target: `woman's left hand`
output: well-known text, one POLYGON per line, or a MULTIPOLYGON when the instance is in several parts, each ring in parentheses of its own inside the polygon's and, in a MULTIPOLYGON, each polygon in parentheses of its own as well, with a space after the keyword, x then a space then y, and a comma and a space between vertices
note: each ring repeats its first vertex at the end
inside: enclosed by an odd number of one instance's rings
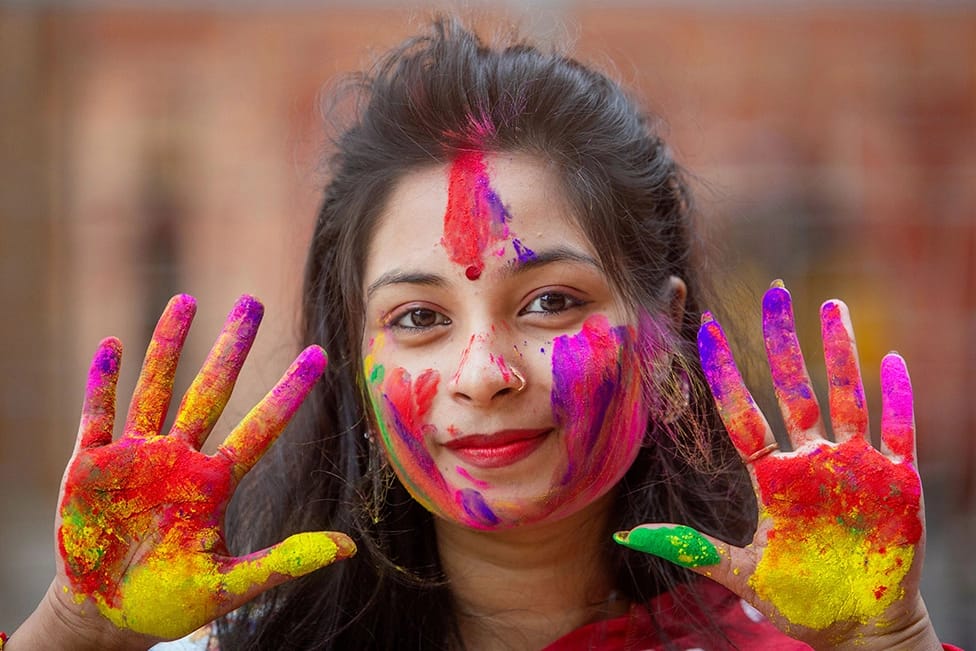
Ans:
POLYGON ((940 649, 918 589, 925 543, 921 484, 915 461, 915 435, 911 385, 903 358, 891 352, 881 363, 882 410, 880 451, 869 443, 868 417, 852 328, 846 306, 838 300, 827 301, 820 310, 829 389, 829 405, 834 441, 829 441, 798 343, 789 292, 777 281, 766 294, 763 303, 764 340, 775 389, 793 451, 778 451, 771 429, 742 380, 721 327, 706 313, 698 337, 703 369, 725 426, 749 471, 760 507, 757 530, 751 543, 742 549, 679 525, 646 525, 617 536, 618 542, 671 560, 722 584, 756 607, 784 632, 817 648, 902 649, 940 649))

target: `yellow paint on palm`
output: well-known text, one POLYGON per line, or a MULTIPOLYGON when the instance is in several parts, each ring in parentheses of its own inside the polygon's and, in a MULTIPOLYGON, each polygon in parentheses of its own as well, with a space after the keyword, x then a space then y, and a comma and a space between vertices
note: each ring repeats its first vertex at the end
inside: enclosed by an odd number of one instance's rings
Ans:
POLYGON ((902 596, 901 582, 911 566, 915 549, 910 546, 877 547, 861 534, 843 524, 825 519, 808 527, 804 533, 795 528, 786 535, 775 530, 749 583, 759 596, 775 606, 791 623, 821 630, 838 622, 853 621, 864 623, 881 616, 889 606, 902 596))
POLYGON ((255 584, 264 583, 274 573, 292 577, 301 576, 335 561, 340 551, 335 542, 326 534, 317 532, 307 532, 293 535, 271 550, 265 555, 243 560, 224 576, 224 585, 227 590, 236 594, 242 594, 255 584))
MULTIPOLYGON (((223 612, 225 600, 219 596, 242 595, 267 581, 273 573, 289 577, 301 576, 333 562, 339 554, 339 547, 324 533, 311 532, 294 535, 265 554, 259 552, 236 563, 229 569, 220 568, 209 555, 188 553, 172 542, 163 542, 153 555, 133 568, 120 587, 119 607, 110 607, 100 595, 93 595, 100 612, 117 626, 160 638, 176 638, 212 620, 223 612)), ((205 540, 200 543, 207 548, 213 541, 205 540)))
POLYGON ((213 619, 219 614, 218 601, 209 596, 217 594, 221 584, 221 576, 210 559, 198 554, 156 555, 136 567, 127 575, 121 588, 120 608, 114 608, 107 605, 100 595, 93 595, 101 613, 118 627, 162 638, 177 638, 213 619), (193 598, 202 594, 207 598, 193 598))

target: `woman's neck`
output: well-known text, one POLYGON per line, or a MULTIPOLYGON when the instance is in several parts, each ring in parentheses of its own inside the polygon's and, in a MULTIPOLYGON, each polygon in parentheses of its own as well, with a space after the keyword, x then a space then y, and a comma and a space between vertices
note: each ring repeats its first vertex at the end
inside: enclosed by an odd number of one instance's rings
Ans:
POLYGON ((461 634, 467 648, 486 649, 538 649, 584 624, 625 613, 630 604, 614 598, 614 585, 606 556, 600 549, 606 544, 608 515, 613 494, 609 494, 561 521, 516 528, 498 532, 480 532, 438 519, 435 523, 440 559, 457 604, 461 634))

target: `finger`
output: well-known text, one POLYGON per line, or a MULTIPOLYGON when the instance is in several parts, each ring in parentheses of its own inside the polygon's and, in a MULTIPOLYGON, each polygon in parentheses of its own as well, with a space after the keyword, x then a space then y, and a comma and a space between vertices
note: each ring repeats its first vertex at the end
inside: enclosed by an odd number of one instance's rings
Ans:
POLYGON ((200 371, 184 396, 178 411, 171 435, 185 440, 187 444, 197 449, 201 447, 220 416, 229 399, 241 369, 253 343, 263 315, 264 307, 255 297, 244 295, 238 299, 226 320, 223 328, 200 371))
POLYGON ((354 555, 357 547, 346 534, 331 532, 307 532, 293 535, 276 545, 243 557, 232 559, 222 577, 222 587, 229 596, 231 609, 236 608, 261 593, 292 578, 296 578, 354 555))
POLYGON ((747 583, 756 566, 755 556, 746 550, 732 545, 683 525, 666 524, 640 525, 628 532, 619 532, 613 535, 615 542, 631 549, 656 556, 716 581, 741 597, 748 598, 752 592, 747 583))
POLYGON ((829 300, 821 306, 821 325, 829 392, 830 417, 835 440, 839 443, 858 437, 868 438, 868 417, 864 391, 861 378, 854 335, 847 306, 839 300, 829 300))
POLYGON ((790 294, 780 281, 775 281, 763 298, 763 332, 766 351, 775 391, 789 437, 794 449, 811 440, 822 438, 823 427, 821 421, 819 405, 805 364, 796 333, 794 316, 790 294))
POLYGON ((232 464, 234 475, 238 480, 251 469, 284 428, 324 370, 328 361, 325 353, 319 346, 310 346, 301 353, 278 383, 247 415, 218 449, 218 453, 228 458, 232 464))
POLYGON ((702 323, 698 335, 698 345, 703 370, 721 418, 736 448, 744 460, 749 460, 775 441, 768 423, 749 392, 736 365, 723 330, 707 311, 702 317, 702 323))
POLYGON ((157 324, 146 353, 143 365, 130 405, 124 433, 124 437, 140 437, 158 435, 168 410, 177 365, 185 338, 195 313, 196 303, 193 297, 183 294, 171 298, 157 324))
POLYGON ((111 337, 101 341, 91 361, 79 429, 79 447, 83 449, 106 445, 112 442, 116 403, 116 391, 121 361, 122 345, 118 339, 111 337))
POLYGON ((882 359, 881 366, 882 411, 881 424, 881 448, 884 453, 900 457, 901 461, 914 465, 916 456, 916 444, 912 386, 905 361, 898 353, 890 353, 882 359))

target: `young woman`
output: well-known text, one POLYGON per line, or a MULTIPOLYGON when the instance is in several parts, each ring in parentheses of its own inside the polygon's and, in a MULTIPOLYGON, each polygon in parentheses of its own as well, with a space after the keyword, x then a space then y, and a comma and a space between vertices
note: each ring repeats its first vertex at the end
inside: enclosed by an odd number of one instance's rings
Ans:
POLYGON ((175 366, 196 304, 185 295, 169 303, 153 337, 121 439, 113 441, 114 393, 121 352, 117 339, 103 341, 93 361, 77 448, 66 472, 58 518, 58 573, 44 601, 9 642, 9 648, 143 648, 207 625, 209 644, 224 649, 658 649, 941 648, 918 592, 925 538, 920 483, 915 467, 911 390, 902 358, 892 354, 883 361, 883 449, 871 448, 851 324, 843 303, 829 300, 821 310, 834 440, 829 442, 795 337, 789 294, 776 282, 764 299, 764 336, 774 383, 794 450, 781 452, 737 372, 721 328, 703 308, 709 301, 694 252, 690 202, 682 174, 651 122, 615 83, 574 61, 520 44, 493 50, 454 22, 444 20, 389 54, 356 84, 360 113, 338 140, 308 259, 304 305, 306 349, 283 379, 210 457, 198 451, 224 406, 260 321, 261 304, 243 296, 180 407, 172 431, 161 437, 175 366), (224 521, 234 490, 305 400, 297 420, 240 487, 224 521))

